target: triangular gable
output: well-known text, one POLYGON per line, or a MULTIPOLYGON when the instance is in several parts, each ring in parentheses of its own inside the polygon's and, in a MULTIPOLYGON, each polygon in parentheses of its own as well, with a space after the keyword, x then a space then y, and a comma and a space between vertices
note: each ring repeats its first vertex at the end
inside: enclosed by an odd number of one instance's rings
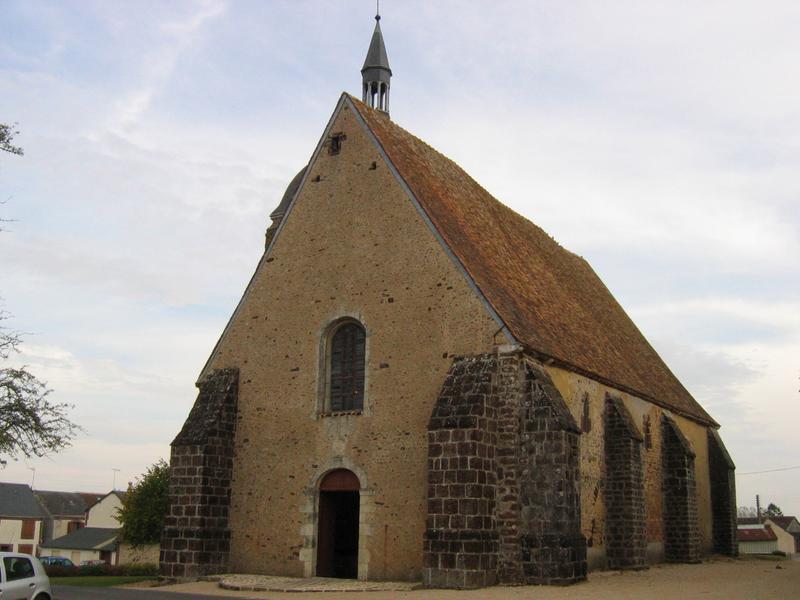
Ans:
POLYGON ((348 97, 410 195, 419 206, 491 310, 508 329, 508 336, 517 340, 534 356, 646 399, 704 424, 717 425, 675 377, 584 259, 564 249, 541 229, 494 198, 456 164, 394 123, 385 114, 370 108, 352 97, 348 97))
POLYGON ((487 311, 498 324, 497 336, 503 335, 506 343, 515 341, 505 324, 487 301, 461 263, 453 253, 411 191, 389 158, 382 149, 380 144, 367 124, 361 117, 359 110, 353 102, 353 98, 343 92, 310 158, 293 195, 286 208, 285 213, 256 268, 238 304, 199 375, 197 382, 198 387, 209 374, 209 368, 221 345, 247 298, 263 265, 269 258, 272 250, 277 242, 297 200, 305 186, 313 165, 320 153, 325 147, 332 133, 332 128, 342 110, 346 108, 351 109, 367 135, 376 146, 396 180, 409 198, 419 214, 452 262, 465 278, 473 290, 481 300, 487 311))
MULTIPOLYGON (((564 249, 540 228, 495 199, 456 164, 391 121, 385 113, 371 109, 350 95, 343 93, 308 163, 311 166, 325 145, 340 111, 351 107, 403 189, 442 246, 484 304, 508 342, 521 343, 530 355, 638 396, 704 424, 717 425, 675 377, 584 259, 564 249)), ((276 231, 242 297, 200 375, 202 380, 252 287, 257 274, 273 248, 310 173, 307 169, 276 231)))

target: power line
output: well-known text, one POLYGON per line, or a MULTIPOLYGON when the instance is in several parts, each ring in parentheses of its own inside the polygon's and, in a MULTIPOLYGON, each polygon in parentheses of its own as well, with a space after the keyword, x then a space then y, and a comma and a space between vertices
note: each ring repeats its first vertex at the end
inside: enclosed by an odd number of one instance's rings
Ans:
POLYGON ((800 465, 795 466, 766 470, 749 472, 737 473, 737 475, 747 475, 767 473, 793 470, 800 469, 800 465))

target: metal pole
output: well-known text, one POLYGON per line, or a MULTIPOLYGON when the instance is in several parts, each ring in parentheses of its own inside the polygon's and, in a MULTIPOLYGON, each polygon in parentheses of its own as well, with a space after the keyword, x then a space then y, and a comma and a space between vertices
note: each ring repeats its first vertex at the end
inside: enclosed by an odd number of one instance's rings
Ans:
POLYGON ((756 500, 757 516, 757 520, 759 524, 762 522, 761 517, 760 499, 759 495, 756 495, 756 500))

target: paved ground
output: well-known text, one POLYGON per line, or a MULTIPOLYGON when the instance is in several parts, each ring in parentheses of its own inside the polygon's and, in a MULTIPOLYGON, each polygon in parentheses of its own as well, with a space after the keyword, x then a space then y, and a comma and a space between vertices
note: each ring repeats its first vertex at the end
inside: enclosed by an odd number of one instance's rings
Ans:
POLYGON ((800 599, 800 561, 783 561, 748 559, 721 559, 697 565, 657 565, 646 571, 625 573, 611 572, 591 573, 588 582, 564 588, 546 587, 498 587, 472 591, 434 590, 397 590, 344 592, 325 587, 323 579, 293 580, 298 591, 237 591, 220 589, 218 582, 200 582, 155 588, 86 588, 58 586, 55 590, 56 600, 218 600, 222 597, 261 600, 651 600, 783 600, 800 599), (325 593, 306 591, 312 583, 325 593))
MULTIPOLYGON (((129 589, 123 588, 97 588, 74 586, 53 586, 54 600, 184 600, 188 595, 178 595, 174 591, 168 592, 162 591, 167 588, 129 589)), ((203 595, 198 593, 189 595, 192 600, 220 600, 219 595, 203 595)))
POLYGON ((384 592, 409 591, 420 586, 419 582, 362 581, 319 577, 315 578, 296 578, 273 576, 245 575, 225 575, 218 578, 220 588, 227 590, 251 591, 290 592, 294 593, 305 592, 384 592))

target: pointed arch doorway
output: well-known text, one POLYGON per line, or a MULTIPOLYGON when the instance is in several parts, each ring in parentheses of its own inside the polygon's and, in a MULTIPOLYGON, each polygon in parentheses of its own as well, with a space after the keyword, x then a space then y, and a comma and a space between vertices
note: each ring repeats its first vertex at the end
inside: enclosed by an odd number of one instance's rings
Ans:
POLYGON ((355 579, 358 575, 360 484, 358 478, 353 472, 346 469, 336 469, 326 474, 322 479, 319 486, 319 498, 316 575, 320 577, 329 577, 355 579))

